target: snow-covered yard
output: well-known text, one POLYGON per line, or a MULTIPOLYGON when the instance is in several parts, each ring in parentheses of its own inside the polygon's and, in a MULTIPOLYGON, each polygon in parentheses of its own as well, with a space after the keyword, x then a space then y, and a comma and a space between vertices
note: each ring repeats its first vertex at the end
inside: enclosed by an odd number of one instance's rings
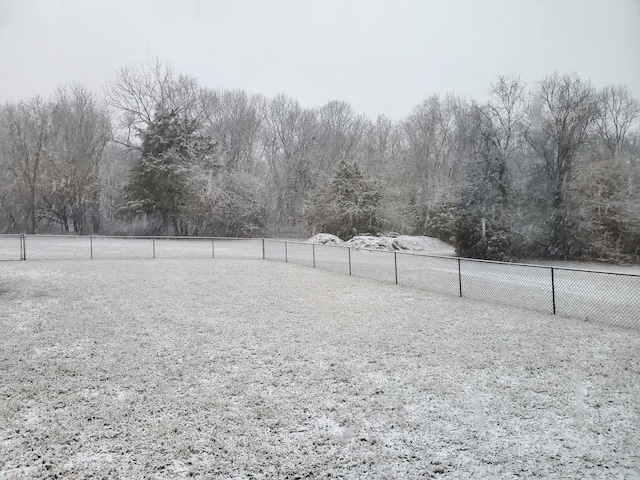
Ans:
POLYGON ((638 478, 640 471, 640 332, 500 306, 293 265, 258 260, 164 259, 160 260, 33 261, 0 263, 0 478, 106 477, 113 478, 432 478, 638 478))

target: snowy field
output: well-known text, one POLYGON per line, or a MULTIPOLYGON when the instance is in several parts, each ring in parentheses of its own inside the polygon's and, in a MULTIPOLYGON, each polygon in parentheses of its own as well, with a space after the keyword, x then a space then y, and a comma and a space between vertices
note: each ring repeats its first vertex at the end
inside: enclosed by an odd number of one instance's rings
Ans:
POLYGON ((261 260, 131 259, 101 260, 3 262, 0 267, 0 478, 186 478, 407 478, 640 478, 640 331, 590 323, 312 269, 261 260))

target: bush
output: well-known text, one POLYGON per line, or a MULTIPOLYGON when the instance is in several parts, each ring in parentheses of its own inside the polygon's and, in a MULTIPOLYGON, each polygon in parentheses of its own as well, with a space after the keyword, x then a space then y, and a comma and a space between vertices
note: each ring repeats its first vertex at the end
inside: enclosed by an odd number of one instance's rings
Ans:
POLYGON ((482 216, 477 213, 467 213, 457 217, 455 223, 455 241, 456 253, 460 256, 490 260, 503 261, 514 261, 522 255, 523 238, 511 229, 507 218, 503 217, 486 218, 486 236, 482 237, 482 216))
POLYGON ((363 232, 367 232, 375 235, 382 230, 384 223, 381 217, 379 206, 382 199, 381 187, 377 182, 365 180, 356 163, 341 162, 334 178, 328 185, 318 190, 312 198, 308 220, 314 231, 329 233, 342 238, 350 238, 363 232))

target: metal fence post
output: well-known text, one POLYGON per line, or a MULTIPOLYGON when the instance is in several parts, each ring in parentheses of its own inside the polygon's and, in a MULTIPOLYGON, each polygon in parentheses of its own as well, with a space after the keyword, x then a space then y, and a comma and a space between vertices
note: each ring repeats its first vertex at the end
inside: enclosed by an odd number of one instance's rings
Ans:
POLYGON ((152 238, 153 254, 153 259, 157 258, 156 257, 155 242, 155 238, 152 238))
POLYGON ((552 295, 552 301, 553 313, 555 316, 556 312, 556 305, 555 286, 554 273, 554 269, 555 268, 551 267, 551 275, 552 295))
POLYGON ((397 259, 397 252, 394 251, 394 261, 395 279, 395 283, 398 284, 398 278, 397 259))
POLYGON ((351 257, 351 247, 348 247, 348 251, 349 269, 349 275, 352 275, 351 257))
POLYGON ((284 244, 285 248, 285 263, 288 263, 288 252, 287 243, 285 240, 284 244))
POLYGON ((265 240, 263 236, 262 241, 262 258, 264 261, 265 257, 265 240))
POLYGON ((461 262, 460 258, 457 259, 458 269, 459 288, 459 296, 461 297, 463 296, 462 291, 461 272, 461 262))
POLYGON ((27 261, 27 249, 26 240, 26 236, 23 232, 22 236, 23 250, 23 260, 27 261))
POLYGON ((214 238, 211 239, 212 255, 212 259, 215 259, 215 247, 214 238))
POLYGON ((90 239, 90 259, 93 259, 93 237, 91 234, 90 239))
POLYGON ((20 259, 21 261, 24 260, 23 245, 24 238, 24 234, 21 234, 19 238, 20 242, 20 259))
POLYGON ((315 244, 312 244, 312 250, 313 264, 313 268, 316 268, 315 250, 315 244))

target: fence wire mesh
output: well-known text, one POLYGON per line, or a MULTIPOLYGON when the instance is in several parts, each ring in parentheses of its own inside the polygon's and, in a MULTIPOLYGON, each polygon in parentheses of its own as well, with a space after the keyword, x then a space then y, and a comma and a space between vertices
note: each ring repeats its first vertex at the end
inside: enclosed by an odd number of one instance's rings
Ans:
POLYGON ((337 272, 337 273, 350 274, 349 264, 350 262, 349 257, 350 253, 348 247, 328 245, 315 245, 315 263, 317 268, 337 272))
POLYGON ((556 314, 564 316, 578 318, 588 321, 594 321, 629 327, 640 327, 640 276, 622 274, 616 273, 554 268, 554 276, 556 307, 556 314))
POLYGON ((350 248, 351 262, 351 267, 352 275, 365 278, 386 282, 395 283, 395 253, 388 251, 380 251, 350 248))
POLYGON ((285 247, 285 242, 276 240, 269 239, 265 239, 264 244, 264 259, 269 260, 283 262, 287 261, 285 247))
POLYGON ((460 268, 462 296, 494 303, 508 305, 546 313, 553 313, 553 293, 550 268, 516 264, 479 261, 460 259, 460 268))
POLYGON ((313 267, 313 251, 315 247, 313 244, 293 242, 286 242, 286 262, 312 267, 313 267))
POLYGON ((268 240, 267 259, 289 262, 386 282, 392 282, 411 287, 552 314, 636 328, 640 328, 640 275, 619 274, 582 270, 575 270, 553 267, 435 256, 413 253, 361 249, 329 245, 316 245, 310 249, 308 245, 297 242, 284 241, 268 240))
POLYGON ((446 294, 455 295, 459 295, 459 283, 458 264, 457 259, 453 258, 439 257, 434 257, 423 255, 403 253, 397 253, 398 284, 446 294))
POLYGON ((23 257, 22 234, 2 234, 0 237, 0 261, 20 261, 23 257))
POLYGON ((580 319, 640 329, 640 275, 544 266, 527 265, 435 256, 414 253, 371 250, 342 246, 313 244, 302 242, 267 239, 168 237, 125 237, 0 234, 0 261, 8 260, 169 258, 251 258, 287 262, 385 282, 389 282, 436 292, 580 319))
POLYGON ((109 259, 193 258, 263 258, 263 242, 262 238, 188 237, 124 237, 102 236, 50 235, 0 235, 0 261, 8 260, 109 259))

